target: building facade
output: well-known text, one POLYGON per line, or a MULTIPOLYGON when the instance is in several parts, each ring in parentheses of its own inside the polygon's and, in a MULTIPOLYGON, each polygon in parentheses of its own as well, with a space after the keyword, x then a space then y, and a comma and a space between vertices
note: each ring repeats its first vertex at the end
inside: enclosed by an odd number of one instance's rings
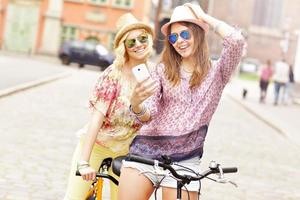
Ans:
POLYGON ((32 54, 38 53, 49 54, 57 54, 60 44, 66 40, 81 40, 92 39, 98 41, 107 47, 111 49, 113 39, 116 31, 115 24, 118 17, 127 12, 131 12, 139 19, 149 24, 149 19, 151 7, 151 0, 145 0, 141 1, 135 0, 0 0, 0 48, 7 51, 11 51, 22 52, 32 54))
MULTIPOLYGON (((298 42, 300 26, 300 19, 298 16, 298 12, 300 8, 299 0, 245 0, 241 1, 237 0, 206 0, 208 4, 208 13, 231 24, 237 24, 242 29, 247 41, 247 50, 244 57, 258 59, 261 63, 265 63, 268 58, 273 62, 283 59, 285 59, 289 64, 294 66, 294 72, 297 79, 300 83, 300 48, 298 42)), ((213 54, 219 54, 221 45, 215 35, 214 37, 210 37, 211 50, 213 54)))
MULTIPOLYGON (((294 71, 297 82, 300 82, 300 42, 299 38, 300 32, 300 19, 298 16, 298 12, 300 8, 299 0, 215 0, 161 0, 163 5, 159 17, 160 26, 169 21, 172 11, 175 6, 188 2, 200 4, 203 9, 209 14, 219 19, 223 20, 232 25, 238 25, 242 30, 247 42, 247 47, 244 53, 243 59, 250 58, 264 64, 269 58, 273 63, 284 58, 289 64, 294 66, 294 71)), ((222 48, 222 42, 216 34, 209 34, 208 40, 210 47, 210 53, 214 56, 218 56, 222 48)), ((158 38, 156 42, 156 49, 159 54, 163 50, 163 36, 161 33, 157 33, 158 38)), ((157 7, 157 3, 156 4, 153 10, 155 11, 157 7)), ((158 0, 153 2, 160 2, 158 0)))

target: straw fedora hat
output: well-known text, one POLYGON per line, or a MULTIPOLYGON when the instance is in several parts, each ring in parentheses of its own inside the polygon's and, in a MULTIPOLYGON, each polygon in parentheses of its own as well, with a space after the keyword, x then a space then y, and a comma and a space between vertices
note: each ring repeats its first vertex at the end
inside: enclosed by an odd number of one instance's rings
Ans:
POLYGON ((120 41, 126 32, 136 29, 144 29, 148 32, 153 36, 154 34, 152 27, 144 23, 139 21, 130 13, 126 13, 119 18, 116 24, 117 29, 117 33, 114 40, 114 48, 118 47, 120 41))
POLYGON ((209 28, 208 24, 206 23, 201 19, 196 16, 193 9, 186 5, 180 5, 182 6, 177 6, 174 10, 171 16, 171 18, 169 22, 165 24, 161 27, 161 31, 166 37, 168 33, 168 29, 170 25, 176 22, 189 22, 197 25, 202 28, 205 32, 206 33, 208 32, 209 28))

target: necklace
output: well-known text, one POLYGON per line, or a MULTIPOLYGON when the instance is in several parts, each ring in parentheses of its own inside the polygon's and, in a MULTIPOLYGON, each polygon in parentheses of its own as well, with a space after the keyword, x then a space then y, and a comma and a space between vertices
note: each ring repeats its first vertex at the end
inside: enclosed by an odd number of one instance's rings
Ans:
POLYGON ((185 68, 185 66, 182 66, 182 70, 187 73, 192 74, 193 72, 194 71, 190 71, 185 68))

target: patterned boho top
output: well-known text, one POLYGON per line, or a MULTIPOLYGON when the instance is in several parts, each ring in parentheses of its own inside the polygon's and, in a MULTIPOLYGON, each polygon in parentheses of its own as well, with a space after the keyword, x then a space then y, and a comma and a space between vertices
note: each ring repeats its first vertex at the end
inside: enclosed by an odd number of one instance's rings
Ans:
POLYGON ((164 64, 159 64, 151 73, 152 78, 159 82, 160 88, 158 92, 145 101, 145 104, 150 111, 152 120, 144 124, 133 141, 130 147, 130 153, 140 155, 146 157, 160 160, 162 155, 169 155, 173 161, 178 161, 196 157, 202 157, 203 151, 203 145, 211 118, 216 109, 225 86, 239 62, 241 57, 244 44, 244 39, 239 30, 235 30, 233 33, 225 37, 223 43, 223 49, 219 60, 213 64, 208 74, 202 83, 198 88, 191 90, 189 87, 189 81, 191 74, 181 70, 181 82, 174 87, 166 78, 164 74, 164 64))
MULTIPOLYGON (((121 72, 118 68, 111 64, 101 75, 96 84, 93 92, 91 97, 89 101, 89 106, 92 110, 95 109, 102 113, 105 117, 103 124, 97 136, 96 143, 100 145, 104 146, 110 149, 115 152, 118 152, 124 154, 128 153, 129 144, 130 144, 137 131, 141 125, 137 119, 129 112, 128 108, 130 104, 130 98, 135 84, 130 82, 123 77, 121 72)), ((81 129, 79 134, 86 134, 88 125, 87 125, 82 129, 81 129)))

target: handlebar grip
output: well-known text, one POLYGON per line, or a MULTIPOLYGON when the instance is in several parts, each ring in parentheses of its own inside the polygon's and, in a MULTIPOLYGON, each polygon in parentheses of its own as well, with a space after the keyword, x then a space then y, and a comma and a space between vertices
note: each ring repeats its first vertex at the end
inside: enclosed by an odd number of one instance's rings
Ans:
POLYGON ((133 161, 149 165, 154 165, 154 160, 145 158, 139 156, 133 155, 128 155, 127 158, 128 161, 133 161))
POLYGON ((236 173, 238 170, 239 169, 235 167, 232 167, 228 168, 222 168, 224 174, 225 173, 236 173))
POLYGON ((81 176, 80 172, 77 170, 76 171, 76 176, 81 176))

